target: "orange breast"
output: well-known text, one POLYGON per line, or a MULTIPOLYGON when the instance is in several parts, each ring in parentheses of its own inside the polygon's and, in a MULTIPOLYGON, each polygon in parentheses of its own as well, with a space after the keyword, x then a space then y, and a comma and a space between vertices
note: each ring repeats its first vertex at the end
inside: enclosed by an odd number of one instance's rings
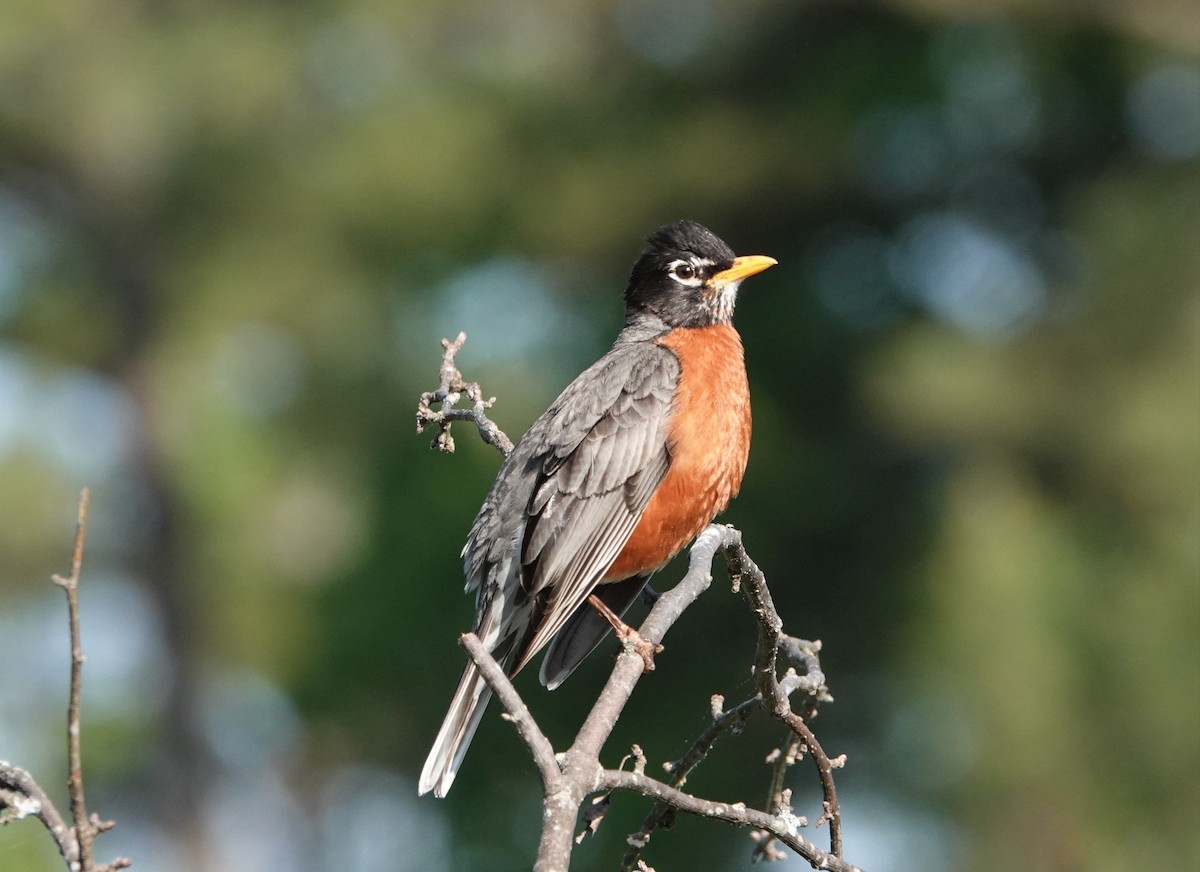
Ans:
POLYGON ((626 545, 605 575, 605 580, 614 581, 660 568, 684 547, 719 513, 739 490, 748 457, 751 429, 750 399, 740 336, 729 324, 701 328, 675 329, 656 341, 676 353, 681 365, 680 381, 674 397, 668 428, 668 441, 671 458, 669 469, 626 545))

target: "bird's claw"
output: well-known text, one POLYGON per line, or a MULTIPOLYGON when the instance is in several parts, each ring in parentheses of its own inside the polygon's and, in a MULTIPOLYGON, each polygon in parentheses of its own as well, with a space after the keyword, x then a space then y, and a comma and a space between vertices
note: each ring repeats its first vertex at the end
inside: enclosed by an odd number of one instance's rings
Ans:
POLYGON ((635 629, 622 623, 622 627, 615 629, 617 637, 627 649, 632 651, 640 656, 643 662, 644 672, 654 671, 655 667, 654 657, 663 651, 664 647, 660 643, 655 643, 642 637, 635 629))
POLYGON ((648 640, 643 637, 632 627, 624 623, 618 615, 614 612, 595 594, 589 596, 588 601, 598 613, 608 621, 613 628, 615 634, 626 649, 638 654, 642 659, 645 671, 653 671, 655 667, 654 656, 664 650, 662 645, 648 640))

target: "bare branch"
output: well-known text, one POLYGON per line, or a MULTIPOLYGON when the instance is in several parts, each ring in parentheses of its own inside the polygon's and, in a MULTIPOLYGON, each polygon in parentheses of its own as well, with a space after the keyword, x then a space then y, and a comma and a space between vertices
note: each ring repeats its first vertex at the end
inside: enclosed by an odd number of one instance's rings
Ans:
POLYGON ((89 492, 85 486, 80 495, 70 572, 68 576, 53 575, 51 580, 66 591, 72 656, 68 710, 68 785, 74 826, 68 826, 44 789, 24 770, 0 760, 0 811, 7 810, 0 818, 1 824, 30 815, 37 817, 50 833, 71 872, 112 872, 129 867, 132 861, 119 857, 106 864, 95 864, 91 847, 96 836, 111 829, 115 824, 87 812, 84 790, 81 745, 81 710, 82 666, 85 661, 81 642, 78 593, 86 534, 89 492))
MULTIPOLYGON (((768 700, 772 714, 787 724, 806 746, 817 768, 824 795, 824 813, 818 823, 829 821, 831 852, 840 858, 843 850, 840 809, 831 770, 836 766, 825 753, 802 717, 791 710, 790 702, 776 675, 776 654, 785 638, 782 632, 782 622, 776 610, 763 573, 746 552, 740 532, 734 531, 731 542, 723 548, 735 583, 746 596, 758 621, 759 639, 755 660, 756 683, 764 699, 768 700)), ((794 653, 797 658, 815 657, 815 650, 805 651, 803 643, 797 642, 789 643, 789 653, 794 653)), ((816 688, 815 699, 829 697, 822 683, 816 688)))
MULTIPOLYGON (((781 747, 774 750, 767 760, 772 766, 772 776, 767 795, 767 809, 774 815, 790 804, 791 791, 784 788, 784 781, 788 770, 804 752, 804 744, 793 732, 787 738, 781 747)), ((756 860, 761 859, 772 860, 783 859, 787 856, 774 847, 775 837, 767 833, 763 833, 751 856, 756 860)))
POLYGON ((605 770, 600 783, 602 788, 629 790, 664 801, 677 810, 690 814, 723 821, 740 826, 748 826, 767 832, 808 861, 814 869, 825 869, 834 872, 863 872, 858 868, 831 854, 821 850, 800 835, 798 830, 808 822, 787 812, 781 815, 772 815, 748 807, 743 803, 721 803, 699 798, 639 773, 619 770, 605 770))
POLYGON ((0 825, 29 816, 37 817, 52 836, 60 853, 70 868, 78 868, 79 859, 78 844, 74 828, 68 825, 47 794, 28 772, 5 761, 0 761, 0 825))
MULTIPOLYGON (((716 694, 712 699, 712 720, 709 726, 694 742, 681 758, 663 766, 669 774, 668 785, 677 788, 682 787, 691 771, 705 759, 719 738, 728 732, 738 732, 751 715, 763 709, 762 697, 754 697, 743 702, 730 711, 723 711, 723 698, 716 694)), ((640 830, 627 838, 630 847, 623 858, 620 868, 621 872, 629 872, 638 868, 641 850, 649 841, 654 831, 669 824, 674 814, 674 807, 663 800, 658 800, 647 815, 640 830)))
POLYGON ((513 722, 529 749, 542 777, 543 785, 548 788, 559 775, 560 771, 553 748, 546 736, 542 732, 503 668, 491 655, 478 637, 473 633, 467 633, 460 637, 459 642, 474 662, 485 680, 505 709, 506 717, 513 722))
MULTIPOLYGON (((711 525, 696 538, 689 555, 689 569, 682 579, 671 589, 662 593, 639 629, 639 635, 651 644, 660 644, 668 630, 711 583, 711 563, 716 552, 722 545, 726 527, 711 525)), ((597 756, 612 730, 634 688, 644 672, 644 661, 633 646, 626 646, 617 659, 615 668, 576 738, 575 748, 597 756)))
POLYGON ((480 385, 474 382, 465 382, 455 363, 456 355, 466 341, 466 333, 460 332, 454 340, 442 339, 443 355, 440 371, 440 385, 435 391, 422 393, 416 413, 416 428, 419 435, 430 425, 437 425, 438 431, 430 446, 446 453, 453 453, 455 446, 449 429, 454 420, 466 420, 475 424, 482 439, 506 456, 511 452, 514 443, 485 413, 495 403, 495 397, 485 399, 480 385), (463 394, 474 404, 468 410, 456 407, 463 394), (440 408, 436 411, 431 407, 435 402, 440 408))
POLYGON ((82 650, 79 617, 78 589, 86 531, 89 491, 84 487, 80 497, 70 575, 66 578, 54 575, 52 581, 64 589, 67 598, 72 658, 71 662, 68 713, 68 785, 72 814, 78 841, 78 861, 81 868, 87 872, 93 868, 92 845, 96 832, 90 823, 86 808, 83 780, 80 724, 82 668, 85 658, 82 650))
MULTIPOLYGON (((681 761, 671 765, 670 787, 681 786, 689 773, 706 755, 718 737, 728 728, 765 709, 788 725, 818 761, 825 797, 824 812, 818 822, 831 821, 831 852, 841 857, 840 820, 832 774, 835 763, 827 758, 803 721, 791 711, 789 696, 802 689, 807 696, 806 712, 815 713, 817 701, 832 701, 827 691, 817 655, 821 645, 782 634, 782 623, 771 599, 762 573, 745 551, 740 532, 731 527, 709 527, 721 531, 719 549, 726 557, 735 591, 742 591, 750 601, 759 629, 754 668, 759 695, 734 708, 735 716, 725 723, 714 697, 714 720, 681 761), (790 668, 782 682, 776 676, 778 656, 780 652, 803 670, 803 675, 790 668), (807 745, 803 730, 812 738, 812 745, 807 745), (763 699, 774 701, 768 707, 763 699)), ((630 847, 623 859, 621 869, 625 872, 636 868, 641 852, 654 830, 670 820, 672 806, 660 800, 647 816, 640 831, 629 837, 630 847)), ((768 806, 776 815, 787 806, 782 780, 786 765, 781 765, 773 773, 768 806)), ((755 849, 755 857, 772 856, 771 842, 776 838, 769 830, 755 849)), ((790 740, 784 759, 796 759, 790 740)))

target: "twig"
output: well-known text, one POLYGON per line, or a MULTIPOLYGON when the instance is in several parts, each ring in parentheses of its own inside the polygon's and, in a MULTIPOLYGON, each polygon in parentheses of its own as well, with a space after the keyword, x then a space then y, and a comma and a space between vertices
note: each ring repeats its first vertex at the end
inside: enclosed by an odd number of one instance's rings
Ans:
MULTIPOLYGON (((775 666, 776 654, 783 640, 782 623, 775 608, 762 571, 746 553, 740 532, 732 531, 731 541, 723 548, 735 585, 742 589, 758 620, 759 642, 755 660, 755 677, 760 692, 769 703, 772 714, 787 724, 806 746, 817 768, 824 795, 824 812, 818 823, 828 821, 830 829, 830 851, 841 858, 843 849, 840 809, 831 770, 844 762, 844 757, 839 757, 836 765, 826 754, 802 718, 791 710, 789 698, 777 679, 775 666)), ((816 694, 817 700, 824 691, 823 685, 816 694)), ((795 649, 801 657, 804 652, 797 645, 795 649)))
POLYGON ((67 597, 72 658, 71 663, 68 714, 68 760, 69 764, 68 785, 72 815, 78 840, 78 863, 85 872, 93 867, 92 844, 97 831, 88 819, 83 783, 80 721, 82 668, 85 658, 82 650, 79 617, 78 589, 86 531, 89 491, 84 487, 80 497, 70 575, 65 578, 57 574, 53 576, 53 582, 63 588, 67 597))
MULTIPOLYGON (((705 759, 719 738, 728 732, 737 732, 753 714, 763 709, 762 698, 756 696, 741 703, 729 711, 722 711, 723 698, 717 695, 712 698, 713 717, 708 727, 694 742, 681 758, 663 766, 670 774, 667 785, 677 788, 682 787, 691 771, 705 759)), ((663 800, 658 800, 644 819, 641 829, 627 838, 630 846, 621 862, 620 872, 629 872, 636 869, 642 849, 649 841, 654 831, 670 824, 675 808, 663 800)))
POLYGON ((679 811, 742 826, 749 826, 767 832, 801 856, 815 869, 831 870, 831 872, 863 872, 859 868, 818 848, 799 834, 798 829, 806 824, 803 818, 799 818, 786 811, 780 815, 773 815, 747 807, 744 803, 721 803, 699 798, 639 773, 619 770, 605 770, 601 782, 601 788, 629 790, 664 801, 679 811))
MULTIPOLYGON (((734 588, 744 593, 752 607, 759 630, 754 666, 759 695, 733 709, 744 719, 765 708, 787 725, 795 738, 786 743, 773 773, 768 806, 775 815, 788 808, 782 781, 789 760, 795 760, 794 741, 810 750, 819 772, 824 794, 823 812, 817 823, 830 822, 830 851, 839 858, 842 853, 840 818, 832 773, 845 759, 829 760, 804 721, 791 710, 790 697, 797 689, 806 693, 805 713, 815 714, 817 702, 830 700, 817 654, 821 644, 782 634, 782 623, 772 601, 762 572, 746 553, 740 532, 730 527, 720 527, 723 534, 719 549, 726 558, 734 588), (803 670, 803 675, 790 668, 782 682, 776 676, 779 652, 803 670), (769 707, 763 699, 773 700, 769 707)), ((621 872, 635 869, 642 850, 653 831, 668 822, 672 810, 669 804, 659 800, 648 814, 640 831, 629 837, 630 848, 622 859, 621 872)), ((714 710, 714 722, 697 741, 684 759, 690 761, 687 770, 670 779, 671 786, 680 786, 690 769, 699 763, 720 734, 722 726, 714 710)), ((765 830, 754 851, 754 857, 773 857, 772 844, 776 836, 765 830)))
POLYGON ((71 872, 114 872, 132 865, 130 859, 119 857, 106 864, 95 864, 92 848, 95 836, 112 828, 114 824, 87 812, 83 778, 81 743, 81 708, 82 666, 85 661, 81 641, 78 594, 85 540, 89 498, 89 491, 86 487, 81 490, 69 577, 53 574, 52 581, 66 592, 72 656, 68 710, 68 788, 74 826, 68 826, 44 790, 25 770, 0 761, 0 809, 9 808, 8 816, 0 816, 0 824, 29 815, 37 817, 51 834, 71 872))
MULTIPOLYGON (((767 794, 767 809, 772 813, 777 814, 785 807, 790 805, 790 790, 784 788, 786 773, 803 753, 804 744, 794 733, 789 733, 785 742, 768 756, 767 762, 772 764, 772 775, 767 794)), ((781 853, 774 847, 775 837, 768 833, 763 833, 752 854, 753 859, 777 860, 786 858, 786 854, 781 853)))
POLYGON ((494 404, 495 398, 484 399, 480 384, 473 382, 465 382, 455 363, 456 355, 466 341, 466 333, 460 332, 454 340, 442 339, 443 355, 440 371, 440 385, 436 390, 422 393, 416 413, 416 428, 419 435, 430 425, 437 425, 438 431, 430 446, 447 453, 453 453, 455 445, 449 429, 454 420, 466 420, 475 424, 482 439, 506 456, 511 452, 514 443, 485 413, 494 404), (456 406, 464 393, 473 404, 470 409, 461 409, 456 406), (432 406, 436 402, 440 408, 435 411, 432 406))
POLYGON ((827 756, 811 730, 800 716, 794 712, 788 712, 783 719, 807 748, 810 756, 816 765, 824 794, 824 813, 817 823, 818 828, 823 821, 828 821, 830 826, 831 852, 840 857, 842 853, 841 819, 832 770, 841 767, 845 761, 845 755, 832 759, 827 756))
POLYGON ((82 666, 86 659, 82 649, 79 615, 79 601, 78 594, 86 532, 90 491, 85 486, 80 493, 70 575, 65 578, 56 574, 51 579, 66 591, 72 653, 68 713, 68 783, 75 837, 78 847, 78 868, 83 872, 108 872, 129 867, 133 863, 126 858, 117 858, 107 864, 95 864, 92 847, 96 836, 111 829, 115 822, 101 820, 98 816, 87 812, 83 779, 81 743, 81 708, 82 666))
POLYGON ((460 637, 459 642, 474 662, 504 708, 507 718, 512 721, 527 745, 542 777, 543 785, 548 787, 560 773, 553 748, 546 736, 542 732, 503 668, 491 655, 478 637, 473 633, 467 633, 460 637))
POLYGON ((28 772, 5 761, 0 761, 0 825, 32 815, 39 819, 53 838, 62 857, 71 868, 79 868, 78 844, 74 828, 67 825, 61 814, 43 789, 28 772))
MULTIPOLYGON (((803 718, 815 718, 818 703, 833 701, 826 687, 818 656, 821 642, 804 640, 783 634, 779 641, 779 651, 803 670, 803 675, 798 675, 791 668, 781 685, 794 679, 800 688, 806 692, 803 718)), ((800 735, 789 726, 787 738, 768 761, 773 764, 771 784, 768 793, 768 809, 776 813, 790 801, 790 791, 784 788, 786 773, 804 753, 807 747, 800 735)), ((774 848, 775 837, 765 833, 752 854, 755 859, 781 859, 787 856, 774 848)), ((818 827, 828 819, 824 811, 817 823, 818 827)))

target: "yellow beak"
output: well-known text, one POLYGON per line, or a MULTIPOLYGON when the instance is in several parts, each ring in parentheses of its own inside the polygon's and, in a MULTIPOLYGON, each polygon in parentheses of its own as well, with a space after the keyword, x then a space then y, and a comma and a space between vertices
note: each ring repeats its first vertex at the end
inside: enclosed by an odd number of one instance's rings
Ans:
POLYGON ((707 283, 711 286, 723 286, 755 274, 777 264, 777 260, 769 256, 755 255, 736 257, 731 267, 712 276, 707 283))

